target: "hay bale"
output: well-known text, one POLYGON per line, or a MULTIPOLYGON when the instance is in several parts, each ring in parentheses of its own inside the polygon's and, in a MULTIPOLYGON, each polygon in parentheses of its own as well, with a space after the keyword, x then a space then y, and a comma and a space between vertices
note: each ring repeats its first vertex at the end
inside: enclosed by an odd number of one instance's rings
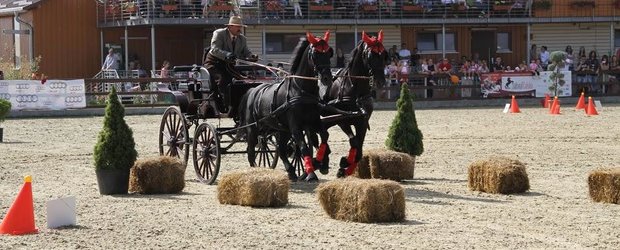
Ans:
POLYGON ((388 179, 396 181, 399 181, 407 179, 413 179, 415 166, 415 158, 405 153, 398 152, 385 149, 370 149, 372 150, 365 151, 363 156, 359 163, 354 176, 364 179, 374 178, 377 179, 388 179))
POLYGON ((184 177, 185 173, 185 168, 179 159, 166 156, 159 156, 161 157, 138 160, 130 170, 129 191, 144 194, 158 194, 179 193, 184 189, 185 185, 184 177))
POLYGON ((386 180, 365 180, 352 177, 335 180, 320 184, 316 190, 318 198, 323 209, 332 218, 340 220, 368 223, 377 222, 397 222, 405 220, 405 199, 404 190, 397 182, 386 180))
POLYGON ((285 206, 288 202, 288 194, 290 186, 290 182, 286 174, 280 171, 262 168, 252 168, 252 169, 233 172, 223 176, 219 182, 217 187, 218 195, 218 199, 221 204, 226 204, 259 207, 278 207, 285 206))
POLYGON ((592 200, 596 202, 602 202, 609 203, 620 204, 620 168, 612 168, 610 169, 600 169, 590 172, 588 177, 589 193, 592 200))
POLYGON ((499 193, 503 194, 520 193, 529 190, 529 180, 527 175, 525 166, 522 162, 504 157, 499 157, 495 156, 485 160, 481 160, 471 163, 468 169, 469 188, 473 191, 480 191, 490 193, 499 193))

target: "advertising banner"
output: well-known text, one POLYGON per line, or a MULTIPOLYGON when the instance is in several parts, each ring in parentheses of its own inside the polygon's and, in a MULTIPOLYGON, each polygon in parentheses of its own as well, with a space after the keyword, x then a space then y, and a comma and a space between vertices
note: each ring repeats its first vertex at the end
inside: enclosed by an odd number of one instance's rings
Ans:
MULTIPOLYGON (((521 96, 544 97, 545 94, 554 95, 550 89, 553 85, 553 81, 550 79, 551 71, 540 72, 540 75, 533 75, 529 72, 511 72, 489 73, 481 75, 481 91, 484 97, 507 97, 512 95, 521 96)), ((562 71, 563 77, 565 84, 558 87, 558 96, 572 96, 572 91, 571 85, 572 79, 570 71, 562 71)))
POLYGON ((82 108, 86 107, 86 102, 84 84, 84 79, 80 80, 49 80, 44 84, 37 80, 8 80, 0 81, 0 98, 5 99, 10 101, 12 105, 12 110, 62 110, 67 109, 82 108))

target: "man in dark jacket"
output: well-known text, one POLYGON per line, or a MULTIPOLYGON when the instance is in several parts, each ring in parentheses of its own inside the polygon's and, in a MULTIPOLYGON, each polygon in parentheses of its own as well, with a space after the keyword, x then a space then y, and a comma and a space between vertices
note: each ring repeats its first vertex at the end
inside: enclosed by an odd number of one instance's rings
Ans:
POLYGON ((243 79, 247 78, 235 69, 236 58, 252 61, 256 61, 258 57, 248 50, 246 37, 241 32, 242 27, 246 27, 242 22, 241 16, 231 16, 226 28, 221 28, 214 31, 211 42, 210 50, 204 61, 205 67, 209 72, 211 79, 211 87, 218 95, 216 98, 216 103, 220 112, 228 113, 229 117, 236 117, 237 108, 233 105, 228 112, 228 105, 230 105, 229 87, 233 78, 238 79, 243 79))

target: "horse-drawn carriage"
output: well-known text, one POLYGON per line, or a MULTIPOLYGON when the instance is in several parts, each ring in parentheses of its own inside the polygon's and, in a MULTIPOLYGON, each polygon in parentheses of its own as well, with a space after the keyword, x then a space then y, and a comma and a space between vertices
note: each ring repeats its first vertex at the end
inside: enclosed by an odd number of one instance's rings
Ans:
POLYGON ((250 66, 236 66, 246 75, 252 75, 252 80, 235 81, 231 86, 227 105, 237 105, 239 109, 238 119, 240 123, 236 126, 220 126, 221 122, 209 123, 209 119, 218 119, 222 118, 215 102, 215 93, 211 91, 208 72, 201 67, 192 67, 186 83, 187 91, 172 91, 178 106, 171 106, 165 111, 161 122, 159 136, 159 154, 177 157, 187 164, 190 152, 198 180, 211 185, 216 179, 220 169, 221 155, 247 153, 250 166, 275 168, 280 157, 290 178, 295 181, 300 174, 305 180, 317 179, 314 170, 319 168, 324 175, 329 163, 327 141, 327 128, 338 124, 349 137, 352 148, 347 157, 342 158, 339 176, 351 174, 362 154, 361 148, 372 108, 369 83, 371 77, 377 81, 384 81, 383 72, 385 51, 380 43, 382 36, 381 32, 378 40, 369 40, 359 44, 348 70, 332 76, 329 60, 334 51, 327 45, 328 32, 323 39, 316 39, 308 33, 308 41, 300 41, 297 47, 290 72, 284 79, 279 79, 271 67, 254 64, 250 66), (246 151, 233 150, 233 146, 239 142, 247 142, 246 151), (313 148, 317 148, 317 157, 312 158, 313 148), (380 50, 375 49, 375 43, 380 45, 380 50), (320 146, 317 135, 322 138, 320 146))
MULTIPOLYGON (((215 103, 214 94, 211 90, 210 85, 208 71, 202 67, 196 66, 192 67, 179 67, 174 69, 175 72, 187 72, 188 78, 179 82, 179 91, 171 91, 175 98, 177 105, 167 108, 163 115, 160 127, 159 140, 159 154, 179 157, 186 165, 189 159, 191 150, 191 157, 198 179, 202 182, 210 184, 214 182, 218 174, 222 154, 230 154, 245 153, 245 151, 234 151, 230 149, 237 143, 244 139, 236 136, 237 129, 233 127, 217 126, 207 122, 208 119, 218 119, 222 117, 215 103)), ((231 84, 229 96, 231 96, 230 105, 239 105, 240 97, 249 89, 264 83, 277 81, 276 73, 267 68, 258 66, 238 66, 240 71, 248 74, 252 73, 261 76, 249 81, 236 81, 231 84)), ((277 162, 277 153, 274 149, 275 141, 271 134, 260 138, 256 151, 259 155, 257 165, 274 168, 277 162)))

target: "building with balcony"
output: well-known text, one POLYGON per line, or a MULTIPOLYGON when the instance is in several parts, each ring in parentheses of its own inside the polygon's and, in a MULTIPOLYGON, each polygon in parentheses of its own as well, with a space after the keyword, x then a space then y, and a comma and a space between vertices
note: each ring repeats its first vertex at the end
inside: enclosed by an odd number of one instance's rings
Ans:
POLYGON ((595 51, 600 55, 614 55, 620 44, 617 25, 620 20, 620 1, 614 0, 471 0, 301 0, 297 14, 291 1, 271 0, 53 0, 0 0, 0 45, 0 60, 17 65, 28 58, 42 55, 40 71, 52 77, 67 78, 91 77, 99 70, 107 48, 116 48, 122 55, 122 66, 129 67, 129 61, 139 61, 144 69, 157 69, 165 59, 176 65, 201 64, 203 49, 209 45, 212 31, 224 26, 232 12, 240 14, 248 26, 244 31, 248 39, 250 49, 266 62, 288 61, 299 37, 309 31, 319 35, 330 29, 332 35, 329 42, 333 48, 340 48, 347 54, 360 38, 362 30, 373 35, 382 29, 385 35, 384 44, 388 49, 394 45, 399 49, 403 46, 411 50, 417 48, 422 57, 436 59, 447 58, 459 61, 464 56, 469 58, 475 55, 490 62, 499 55, 507 65, 516 65, 529 59, 531 45, 547 46, 549 51, 563 50, 569 45, 573 47, 575 56, 581 46, 587 51, 595 51))

